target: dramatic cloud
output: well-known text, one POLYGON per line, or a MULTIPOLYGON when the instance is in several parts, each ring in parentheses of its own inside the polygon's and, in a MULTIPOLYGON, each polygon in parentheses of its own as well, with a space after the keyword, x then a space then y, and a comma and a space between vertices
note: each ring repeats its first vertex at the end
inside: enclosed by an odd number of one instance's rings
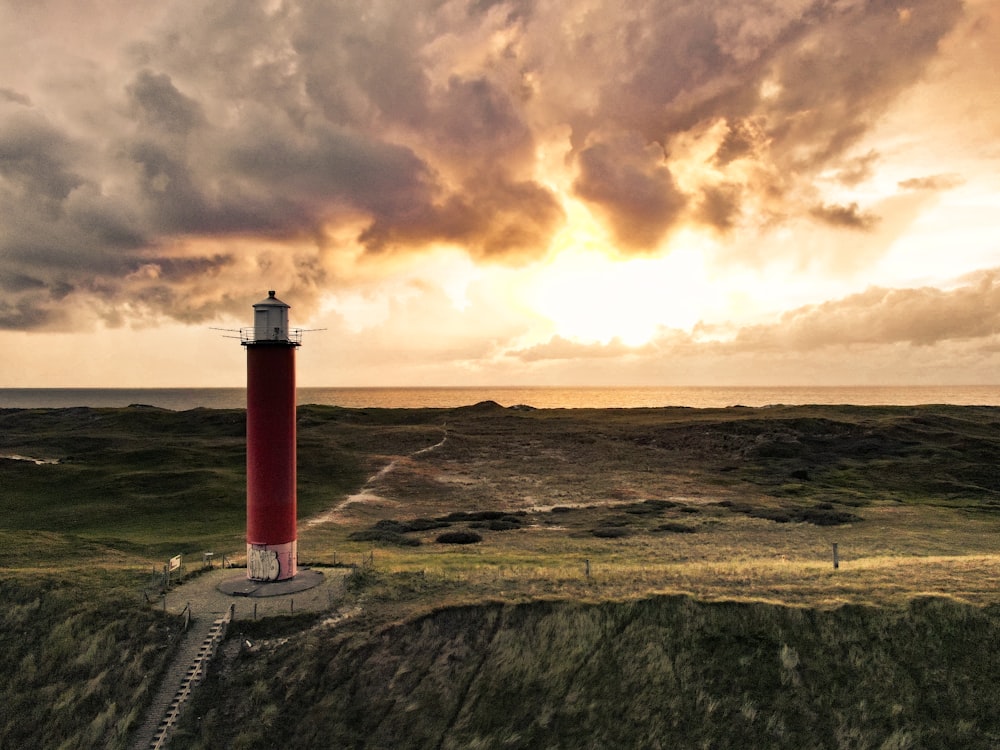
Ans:
MULTIPOLYGON (((0 86, 0 288, 5 300, 0 324, 7 327, 70 326, 65 299, 100 295, 99 315, 113 321, 118 304, 183 318, 210 312, 213 295, 203 285, 196 305, 178 313, 176 303, 210 268, 229 283, 213 300, 224 311, 234 288, 258 288, 255 269, 272 268, 283 241, 294 268, 309 269, 274 281, 314 299, 338 276, 330 259, 346 248, 382 255, 457 245, 474 257, 518 263, 545 256, 566 219, 566 201, 583 200, 623 252, 670 252, 670 237, 685 225, 705 225, 725 235, 740 226, 770 227, 788 217, 805 216, 842 227, 871 230, 878 219, 850 202, 824 201, 814 184, 823 171, 838 170, 845 185, 869 176, 878 156, 849 154, 894 99, 918 81, 963 8, 956 0, 914 0, 903 10, 893 3, 790 0, 786 2, 576 2, 417 2, 400 9, 367 0, 344 3, 223 1, 165 3, 149 14, 114 5, 8 4, 0 9, 4 69, 20 71, 0 86), (60 45, 73 29, 81 41, 68 49, 60 45), (157 294, 150 293, 150 268, 156 268, 157 294)), ((932 187, 911 180, 899 183, 904 190, 932 187)))
POLYGON ((686 200, 676 187, 660 148, 655 145, 645 145, 634 136, 629 143, 624 145, 599 143, 585 149, 579 154, 580 172, 574 187, 578 195, 598 205, 606 214, 618 241, 629 248, 652 249, 659 244, 667 230, 675 223, 686 200))
POLYGON ((321 357, 316 382, 370 382, 701 382, 729 378, 850 380, 862 359, 872 381, 915 377, 928 368, 964 379, 999 365, 997 319, 1000 234, 994 213, 1000 191, 1000 107, 990 93, 1000 88, 1000 8, 990 0, 636 0, 416 0, 404 6, 372 0, 165 0, 159 3, 0 0, 0 343, 20 353, 28 340, 126 341, 130 332, 157 330, 187 341, 192 332, 245 319, 248 303, 272 287, 295 306, 296 321, 329 329, 338 351, 321 357))
POLYGON ((905 344, 927 346, 950 340, 983 339, 1000 335, 1000 269, 982 273, 973 283, 948 291, 935 288, 897 289, 873 288, 857 295, 791 311, 783 315, 776 325, 743 329, 732 345, 738 348, 780 348, 807 352, 821 347, 860 344, 905 344))
POLYGON ((510 351, 507 356, 530 367, 556 369, 574 365, 617 378, 614 382, 649 382, 726 384, 792 382, 805 376, 809 382, 823 383, 879 381, 925 382, 930 372, 946 373, 951 383, 985 383, 1000 358, 1000 268, 974 275, 948 291, 934 288, 872 289, 849 297, 791 310, 770 323, 745 327, 699 324, 690 332, 663 329, 654 340, 641 347, 625 347, 619 342, 581 344, 556 336, 546 343, 510 351))

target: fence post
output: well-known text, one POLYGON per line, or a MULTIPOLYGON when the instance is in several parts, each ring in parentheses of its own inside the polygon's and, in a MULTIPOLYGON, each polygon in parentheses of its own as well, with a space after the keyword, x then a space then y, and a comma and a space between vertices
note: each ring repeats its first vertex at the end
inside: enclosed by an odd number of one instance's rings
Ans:
POLYGON ((588 580, 591 576, 591 572, 590 563, 589 559, 585 559, 585 575, 588 580))
POLYGON ((835 570, 839 568, 838 543, 832 543, 833 553, 833 566, 835 570))

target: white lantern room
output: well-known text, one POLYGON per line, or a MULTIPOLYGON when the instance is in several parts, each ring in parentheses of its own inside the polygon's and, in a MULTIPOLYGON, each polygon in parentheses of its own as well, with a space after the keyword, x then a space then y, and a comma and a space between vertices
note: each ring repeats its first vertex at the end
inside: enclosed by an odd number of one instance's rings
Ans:
POLYGON ((291 340, 290 331, 288 325, 289 320, 288 311, 291 306, 276 298, 274 290, 268 292, 268 298, 253 305, 254 313, 254 342, 287 342, 291 340))

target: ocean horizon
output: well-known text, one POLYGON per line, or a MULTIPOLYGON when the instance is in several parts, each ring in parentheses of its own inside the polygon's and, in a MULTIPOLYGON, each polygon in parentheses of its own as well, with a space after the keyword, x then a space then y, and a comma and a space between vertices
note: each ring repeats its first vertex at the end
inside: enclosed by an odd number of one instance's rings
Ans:
MULTIPOLYGON (((957 386, 754 386, 747 387, 685 386, 569 387, 546 386, 408 387, 298 387, 296 402, 352 408, 454 408, 490 400, 505 406, 526 405, 538 408, 630 408, 671 407, 718 408, 741 405, 757 407, 773 405, 844 404, 863 406, 942 404, 1000 406, 1000 385, 957 386)), ((45 408, 150 406, 179 411, 197 408, 223 409, 246 408, 246 388, 0 388, 0 408, 45 408)))

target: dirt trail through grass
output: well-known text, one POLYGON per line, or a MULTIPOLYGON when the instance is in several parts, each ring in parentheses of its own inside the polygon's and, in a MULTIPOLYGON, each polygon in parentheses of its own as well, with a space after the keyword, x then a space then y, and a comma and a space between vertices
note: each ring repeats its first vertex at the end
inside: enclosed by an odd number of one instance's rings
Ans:
MULTIPOLYGON (((329 510, 305 520, 304 525, 309 528, 333 522, 344 520, 344 512, 348 506, 355 504, 391 502, 372 491, 376 485, 398 467, 401 457, 392 460, 369 478, 359 491, 347 497, 329 510)), ((446 426, 443 436, 439 442, 416 451, 404 458, 412 458, 432 452, 441 448, 446 444, 448 438, 446 426)))

